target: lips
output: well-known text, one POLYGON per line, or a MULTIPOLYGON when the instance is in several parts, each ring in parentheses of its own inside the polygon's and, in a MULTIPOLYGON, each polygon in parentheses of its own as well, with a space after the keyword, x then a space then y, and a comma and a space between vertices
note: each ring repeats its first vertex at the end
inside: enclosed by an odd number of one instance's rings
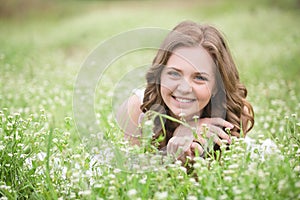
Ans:
POLYGON ((177 97, 172 95, 173 98, 177 101, 181 103, 192 103, 193 102, 197 100, 192 98, 177 97))

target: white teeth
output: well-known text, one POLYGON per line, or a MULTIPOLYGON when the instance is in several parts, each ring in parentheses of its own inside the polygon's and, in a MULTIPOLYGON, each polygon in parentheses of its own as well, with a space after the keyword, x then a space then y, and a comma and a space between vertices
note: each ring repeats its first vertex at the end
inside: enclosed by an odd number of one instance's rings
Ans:
POLYGON ((189 99, 186 99, 176 98, 176 100, 182 103, 189 103, 193 101, 194 100, 189 99))

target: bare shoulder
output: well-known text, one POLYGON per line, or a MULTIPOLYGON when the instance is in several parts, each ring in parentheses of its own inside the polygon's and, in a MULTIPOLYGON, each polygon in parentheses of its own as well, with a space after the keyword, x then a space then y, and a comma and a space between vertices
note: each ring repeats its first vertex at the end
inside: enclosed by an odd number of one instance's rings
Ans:
POLYGON ((119 125, 122 130, 124 131, 125 135, 136 135, 138 132, 138 123, 139 117, 142 112, 140 108, 141 104, 140 98, 136 95, 133 95, 130 97, 121 104, 117 112, 117 116, 116 117, 119 125))

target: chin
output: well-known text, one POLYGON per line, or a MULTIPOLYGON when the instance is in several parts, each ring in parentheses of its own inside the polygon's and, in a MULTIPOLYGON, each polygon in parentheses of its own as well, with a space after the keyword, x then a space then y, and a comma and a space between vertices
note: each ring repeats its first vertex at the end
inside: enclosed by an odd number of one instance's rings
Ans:
POLYGON ((193 116, 198 115, 200 114, 195 113, 187 112, 189 111, 179 110, 172 110, 171 112, 171 116, 176 118, 178 119, 183 118, 187 120, 192 118, 193 116))

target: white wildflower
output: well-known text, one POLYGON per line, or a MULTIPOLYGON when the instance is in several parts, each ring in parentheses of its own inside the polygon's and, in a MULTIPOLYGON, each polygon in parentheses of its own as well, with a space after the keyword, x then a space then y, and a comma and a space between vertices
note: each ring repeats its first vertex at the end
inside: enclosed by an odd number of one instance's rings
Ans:
POLYGON ((110 179, 115 179, 117 177, 113 174, 109 174, 107 177, 110 179))
POLYGON ((46 153, 42 152, 41 152, 37 154, 37 158, 41 161, 43 161, 45 159, 46 155, 46 153))
POLYGON ((228 166, 228 169, 235 169, 239 168, 239 165, 237 164, 232 164, 228 166))
POLYGON ((284 189, 286 185, 286 181, 287 180, 283 179, 279 181, 278 186, 278 190, 280 191, 284 190, 284 189))
POLYGON ((195 182, 197 181, 193 178, 190 178, 189 181, 193 184, 197 183, 195 182))
POLYGON ((201 167, 202 166, 198 163, 196 163, 193 165, 194 169, 200 169, 201 167))
POLYGON ((242 190, 241 190, 235 186, 233 187, 233 191, 235 195, 239 195, 242 194, 242 190))
POLYGON ((229 133, 231 129, 227 127, 226 126, 225 130, 228 134, 229 133))
POLYGON ((87 196, 91 195, 91 190, 87 190, 83 191, 79 191, 78 195, 79 194, 81 196, 87 196))
POLYGON ((146 184, 147 178, 147 176, 143 177, 143 178, 139 180, 139 183, 143 185, 146 184))
POLYGON ((129 197, 132 197, 136 195, 137 193, 138 192, 134 189, 132 189, 128 191, 127 194, 129 197))
POLYGON ((30 170, 33 166, 32 163, 32 159, 30 157, 25 159, 25 163, 29 168, 30 170))
POLYGON ((294 170, 296 172, 300 172, 300 165, 299 165, 295 167, 294 170))
POLYGON ((220 196, 219 199, 222 200, 227 200, 228 198, 227 194, 224 194, 220 196))
POLYGON ((158 199, 167 199, 168 195, 168 192, 166 191, 164 192, 157 192, 155 193, 155 197, 158 199))
POLYGON ((72 134, 69 132, 64 132, 64 136, 67 137, 68 137, 72 134))
POLYGON ((17 146, 22 148, 23 146, 24 148, 24 144, 22 143, 18 143, 17 146))
POLYGON ((93 187, 99 189, 99 188, 103 188, 103 184, 101 184, 97 183, 96 185, 95 183, 93 187))
POLYGON ((195 196, 191 195, 192 196, 188 196, 187 199, 188 200, 195 200, 199 199, 195 196))
POLYGON ((149 120, 145 121, 144 125, 147 126, 152 126, 153 125, 153 121, 152 120, 149 120))
POLYGON ((199 119, 200 117, 198 115, 194 115, 193 117, 194 121, 195 119, 199 119))
POLYGON ((62 172, 61 177, 64 179, 66 179, 67 171, 67 167, 64 166, 62 169, 62 172))
POLYGON ((16 112, 15 114, 14 112, 14 116, 17 118, 21 117, 20 116, 20 113, 16 112))
POLYGON ((74 154, 73 157, 75 159, 81 158, 81 155, 79 154, 74 154))
POLYGON ((120 169, 116 168, 116 170, 115 168, 113 172, 116 174, 120 173, 122 171, 120 169))
POLYGON ((232 177, 230 176, 225 176, 224 179, 224 181, 229 182, 233 181, 232 180, 232 177))
POLYGON ((194 160, 195 162, 204 163, 205 165, 205 161, 206 162, 204 158, 200 157, 195 157, 194 160))
POLYGON ((182 161, 178 160, 176 160, 175 163, 175 165, 181 166, 182 165, 182 161))
POLYGON ((183 112, 179 113, 179 115, 177 116, 181 117, 185 117, 186 115, 186 113, 181 113, 183 112))
POLYGON ((223 173, 226 174, 234 174, 236 172, 233 170, 223 170, 223 173))
POLYGON ((187 171, 187 169, 185 167, 181 166, 179 168, 182 172, 186 173, 187 171))

